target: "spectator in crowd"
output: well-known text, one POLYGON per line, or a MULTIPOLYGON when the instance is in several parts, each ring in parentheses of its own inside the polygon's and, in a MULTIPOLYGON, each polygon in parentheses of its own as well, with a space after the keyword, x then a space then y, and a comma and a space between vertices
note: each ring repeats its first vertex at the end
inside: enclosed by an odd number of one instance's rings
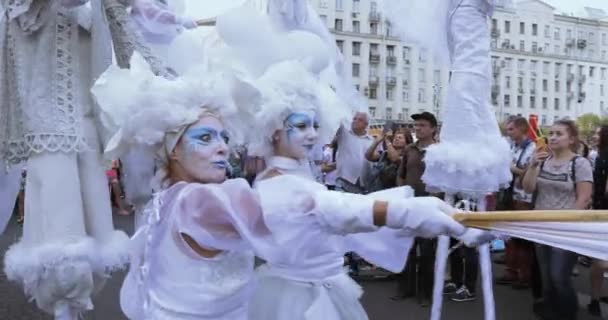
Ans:
MULTIPOLYGON (((429 239, 417 238, 413 247, 410 252, 410 257, 406 266, 402 273, 398 277, 398 285, 397 294, 390 299, 399 300, 414 296, 418 294, 421 305, 428 306, 431 300, 433 287, 435 254, 436 248, 436 239, 429 239)), ((422 113, 413 115, 416 142, 409 145, 405 148, 397 176, 397 182, 398 186, 407 185, 413 188, 415 197, 430 196, 422 180, 422 175, 425 168, 424 161, 425 149, 436 142, 435 138, 438 125, 436 118, 432 113, 426 112, 422 113)))
POLYGON ((336 184, 336 164, 334 160, 334 153, 332 148, 330 144, 326 144, 324 148, 323 153, 323 161, 321 166, 321 170, 324 176, 324 183, 329 190, 335 190, 336 184))
POLYGON ((405 147, 413 142, 411 135, 407 136, 405 131, 401 130, 397 130, 394 134, 392 130, 383 133, 377 138, 374 141, 366 151, 365 156, 368 161, 374 163, 369 185, 366 191, 373 192, 395 187, 397 184, 397 172, 400 165, 405 147))
MULTIPOLYGON (((594 182, 593 203, 593 209, 608 210, 608 126, 602 126, 596 130, 593 139, 597 147, 597 156, 595 160, 593 178, 594 182)), ((593 260, 590 271, 591 301, 587 307, 590 314, 597 316, 601 316, 601 311, 599 302, 603 285, 604 273, 608 272, 608 261, 593 260)))
POLYGON ((350 130, 342 126, 339 130, 332 146, 336 152, 337 177, 336 188, 343 191, 351 193, 364 193, 365 184, 362 174, 369 164, 365 159, 365 152, 373 142, 373 138, 367 134, 367 130, 369 122, 367 113, 362 112, 357 112, 353 118, 350 130))
MULTIPOLYGON (((511 143, 512 160, 511 171, 513 175, 513 179, 508 189, 502 192, 501 207, 502 210, 531 210, 533 206, 532 203, 532 194, 524 192, 522 185, 522 179, 531 160, 536 147, 534 142, 527 135, 529 124, 525 117, 518 116, 510 118, 506 124, 506 131, 511 143)), ((522 239, 513 238, 506 242, 505 263, 506 263, 505 274, 496 280, 497 284, 511 285, 517 288, 526 288, 530 286, 534 255, 534 247, 533 243, 522 239)), ((540 289, 537 285, 534 294, 536 298, 540 298, 540 289)))
MULTIPOLYGON (((461 302, 474 301, 476 298, 477 281, 479 272, 479 258, 477 248, 472 248, 465 246, 460 246, 449 256, 450 270, 450 281, 446 282, 444 289, 444 295, 449 296, 452 301, 461 302)), ((467 211, 477 211, 477 204, 475 200, 469 200, 467 201, 460 201, 458 208, 467 211)), ((494 194, 489 194, 486 198, 486 211, 492 211, 496 209, 493 200, 494 194)), ((451 238, 451 246, 457 245, 457 240, 451 238)))
POLYGON ((111 201, 114 207, 118 208, 118 215, 129 215, 130 211, 126 209, 123 199, 123 193, 120 181, 120 161, 114 159, 112 162, 111 168, 106 171, 110 189, 111 201))
MULTIPOLYGON (((576 153, 578 149, 578 129, 575 123, 569 120, 561 120, 554 123, 549 134, 549 146, 551 153, 541 150, 537 151, 534 155, 529 168, 524 177, 523 184, 524 190, 529 193, 536 192, 535 209, 540 210, 587 209, 591 203, 593 176, 591 165, 589 161, 576 153)), ((577 254, 561 249, 537 244, 536 249, 542 280, 543 300, 535 305, 535 311, 542 319, 556 319, 571 320, 576 319, 578 308, 577 295, 572 283, 571 275, 577 261, 577 254)))
POLYGON ((251 186, 255 180, 256 176, 265 169, 266 165, 264 159, 260 157, 250 155, 246 147, 245 147, 241 156, 241 171, 244 178, 248 181, 251 186))
POLYGON ((322 172, 323 156, 324 156, 323 152, 324 144, 316 144, 310 151, 308 155, 309 164, 310 166, 311 172, 316 181, 323 184, 323 170, 322 172))

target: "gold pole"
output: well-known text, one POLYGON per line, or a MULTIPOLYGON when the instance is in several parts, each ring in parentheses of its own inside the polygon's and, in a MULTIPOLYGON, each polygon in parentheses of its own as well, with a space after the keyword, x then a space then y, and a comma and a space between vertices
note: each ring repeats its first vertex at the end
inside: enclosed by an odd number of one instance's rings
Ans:
POLYGON ((455 220, 468 226, 472 224, 477 224, 484 225, 499 222, 608 222, 608 210, 532 210, 528 211, 503 211, 485 212, 463 213, 457 213, 452 216, 455 220))

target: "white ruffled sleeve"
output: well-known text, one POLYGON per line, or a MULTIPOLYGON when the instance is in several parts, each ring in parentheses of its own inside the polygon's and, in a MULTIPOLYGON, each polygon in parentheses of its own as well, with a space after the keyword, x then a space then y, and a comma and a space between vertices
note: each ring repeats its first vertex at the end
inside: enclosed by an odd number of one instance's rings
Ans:
POLYGON ((179 16, 172 12, 168 7, 158 4, 151 0, 138 0, 133 4, 131 16, 144 35, 150 41, 157 42, 168 43, 182 32, 184 28, 189 29, 197 28, 196 21, 192 19, 179 16))
POLYGON ((171 217, 173 221, 173 230, 177 233, 185 234, 189 236, 199 245, 204 248, 219 250, 244 250, 253 249, 259 256, 267 256, 273 247, 271 234, 265 224, 257 195, 243 179, 228 180, 221 184, 187 184, 178 194, 174 204, 171 208, 171 217))

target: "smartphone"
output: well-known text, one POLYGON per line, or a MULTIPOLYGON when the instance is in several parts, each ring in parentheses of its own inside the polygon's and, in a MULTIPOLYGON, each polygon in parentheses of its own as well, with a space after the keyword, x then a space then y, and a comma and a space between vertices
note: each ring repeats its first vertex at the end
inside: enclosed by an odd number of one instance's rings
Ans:
POLYGON ((548 151, 547 142, 546 138, 542 137, 540 137, 535 141, 536 145, 536 151, 539 152, 546 152, 548 151))

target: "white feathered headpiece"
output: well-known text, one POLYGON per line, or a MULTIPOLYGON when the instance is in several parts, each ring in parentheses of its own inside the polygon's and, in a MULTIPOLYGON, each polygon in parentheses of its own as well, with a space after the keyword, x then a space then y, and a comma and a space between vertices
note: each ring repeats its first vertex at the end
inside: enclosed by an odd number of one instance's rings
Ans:
POLYGON ((145 61, 136 53, 131 60, 131 69, 121 69, 113 65, 101 76, 91 90, 102 111, 101 117, 104 126, 114 133, 105 150, 108 157, 117 157, 125 153, 132 145, 145 145, 157 147, 161 161, 174 147, 187 126, 197 121, 202 114, 209 113, 217 116, 222 119, 234 143, 242 143, 244 139, 244 131, 257 109, 260 99, 260 93, 255 87, 243 79, 241 74, 224 66, 216 68, 209 64, 192 65, 188 72, 173 80, 154 75, 145 61))
POLYGON ((342 121, 348 121, 352 117, 353 111, 320 76, 330 65, 333 52, 318 35, 303 30, 289 31, 280 30, 274 27, 269 17, 258 14, 245 5, 217 18, 217 33, 227 47, 224 52, 238 60, 241 67, 257 79, 255 84, 262 94, 261 109, 256 113, 254 125, 256 130, 251 130, 248 136, 249 153, 260 156, 269 156, 272 152, 272 143, 271 138, 275 131, 283 128, 285 120, 289 114, 297 111, 312 110, 318 115, 320 121, 319 142, 326 143, 331 141, 342 121), (255 29, 249 26, 256 25, 255 29))

